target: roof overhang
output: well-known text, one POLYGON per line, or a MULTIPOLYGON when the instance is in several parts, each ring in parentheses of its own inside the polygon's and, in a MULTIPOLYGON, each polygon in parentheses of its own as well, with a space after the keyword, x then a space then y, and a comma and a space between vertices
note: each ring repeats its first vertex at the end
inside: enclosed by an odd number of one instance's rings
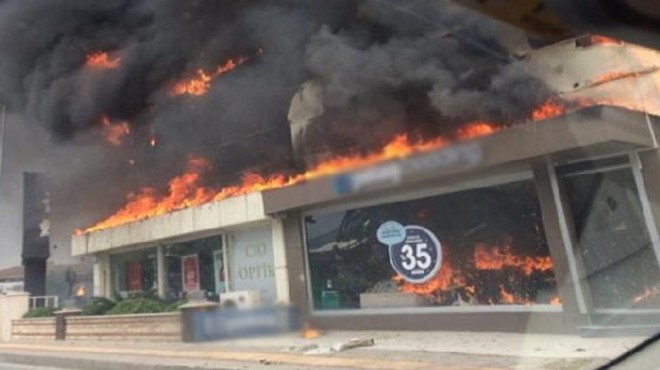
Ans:
POLYGON ((275 214, 297 209, 302 209, 400 189, 412 189, 421 184, 437 185, 448 179, 456 180, 486 173, 503 165, 533 161, 547 156, 559 161, 600 156, 630 150, 656 147, 653 127, 646 113, 607 106, 592 106, 555 118, 511 127, 486 136, 454 143, 433 151, 417 154, 403 160, 395 160, 337 175, 324 177, 282 188, 267 191, 262 195, 266 214, 275 214))
POLYGON ((190 238, 216 234, 219 230, 239 227, 266 221, 270 219, 264 212, 262 192, 255 192, 248 194, 229 198, 179 210, 150 218, 80 235, 72 235, 72 255, 77 256, 139 245, 144 245, 185 240, 190 238))

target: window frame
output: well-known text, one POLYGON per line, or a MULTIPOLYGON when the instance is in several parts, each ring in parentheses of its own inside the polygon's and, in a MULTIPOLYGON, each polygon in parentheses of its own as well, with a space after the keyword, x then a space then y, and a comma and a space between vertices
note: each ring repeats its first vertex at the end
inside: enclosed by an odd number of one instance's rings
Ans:
POLYGON ((330 205, 306 209, 300 213, 300 226, 302 231, 306 293, 307 304, 311 315, 320 317, 391 314, 430 313, 475 313, 498 312, 524 313, 537 312, 554 312, 559 313, 564 311, 563 305, 538 304, 530 305, 503 305, 453 306, 407 307, 400 308, 318 309, 314 305, 310 270, 309 251, 307 241, 307 230, 305 224, 306 217, 315 214, 361 208, 389 203, 409 201, 427 197, 446 195, 463 191, 509 184, 521 181, 530 181, 534 184, 534 175, 531 169, 490 176, 483 178, 461 182, 455 185, 436 187, 430 186, 422 190, 403 192, 397 194, 366 199, 341 202, 330 205))

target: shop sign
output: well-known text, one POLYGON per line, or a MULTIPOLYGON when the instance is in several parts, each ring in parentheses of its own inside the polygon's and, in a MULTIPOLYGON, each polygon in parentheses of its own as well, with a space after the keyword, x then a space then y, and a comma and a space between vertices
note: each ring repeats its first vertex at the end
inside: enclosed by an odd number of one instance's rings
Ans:
POLYGON ((194 255, 187 255, 181 257, 182 268, 183 290, 189 292, 199 291, 200 289, 199 264, 198 257, 195 253, 194 255))
POLYGON ((127 283, 128 291, 142 291, 142 266, 140 261, 131 261, 127 263, 127 283))
POLYGON ((387 221, 378 228, 376 238, 382 243, 388 246, 391 266, 403 279, 411 283, 424 283, 431 279, 436 274, 440 267, 442 258, 441 245, 437 237, 429 230, 421 226, 415 225, 410 225, 404 226, 397 222, 393 221, 387 221))
POLYGON ((236 291, 249 290, 260 291, 262 302, 269 304, 274 303, 276 299, 275 272, 273 259, 272 234, 270 228, 256 228, 233 232, 227 235, 229 249, 227 266, 229 270, 229 279, 232 290, 236 291))

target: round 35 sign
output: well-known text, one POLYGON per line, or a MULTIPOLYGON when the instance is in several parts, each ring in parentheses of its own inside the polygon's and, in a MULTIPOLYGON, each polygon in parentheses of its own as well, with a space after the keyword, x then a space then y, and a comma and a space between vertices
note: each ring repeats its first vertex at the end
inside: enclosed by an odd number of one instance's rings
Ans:
POLYGON ((389 251, 390 262, 394 270, 407 281, 413 283, 423 283, 434 277, 440 267, 442 258, 441 245, 438 239, 432 232, 425 228, 420 226, 414 225, 403 226, 393 221, 387 221, 380 226, 377 232, 377 239, 382 243, 388 245, 389 251))

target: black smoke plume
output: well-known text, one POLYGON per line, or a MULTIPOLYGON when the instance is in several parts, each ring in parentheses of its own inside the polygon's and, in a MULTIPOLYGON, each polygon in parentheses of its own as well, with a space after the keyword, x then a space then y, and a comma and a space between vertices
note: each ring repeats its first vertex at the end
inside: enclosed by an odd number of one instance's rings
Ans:
POLYGON ((130 123, 131 132, 120 147, 108 149, 107 163, 95 164, 115 174, 116 182, 104 183, 99 192, 114 188, 131 189, 144 185, 161 186, 184 167, 187 154, 199 155, 211 160, 214 175, 207 179, 215 187, 235 181, 242 171, 296 171, 287 115, 291 101, 305 81, 314 81, 321 111, 314 113, 302 136, 306 146, 332 152, 376 147, 403 130, 424 136, 450 133, 463 123, 477 118, 505 124, 523 118, 528 109, 549 97, 545 85, 527 74, 511 56, 501 37, 508 28, 441 1, 407 0, 284 0, 280 1, 212 0, 5 0, 0 2, 0 97, 28 120, 48 128, 56 141, 89 145, 101 140, 101 117, 130 123), (199 68, 209 72, 228 59, 239 56, 250 57, 246 63, 213 81, 209 92, 202 96, 172 96, 167 92, 175 81, 194 75, 199 68), (103 50, 121 61, 116 69, 98 70, 84 67, 87 54, 103 50), (148 145, 154 135, 158 145, 148 145))

